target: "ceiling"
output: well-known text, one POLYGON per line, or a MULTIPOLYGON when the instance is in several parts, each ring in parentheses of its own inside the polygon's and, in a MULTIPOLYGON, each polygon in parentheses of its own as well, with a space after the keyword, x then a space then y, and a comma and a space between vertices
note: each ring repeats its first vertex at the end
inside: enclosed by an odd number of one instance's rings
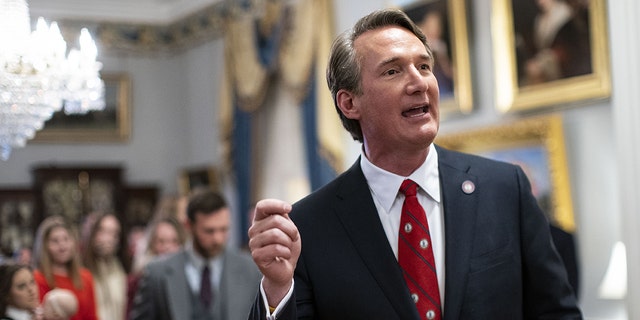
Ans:
POLYGON ((107 22, 141 24, 164 25, 174 22, 200 10, 223 0, 27 0, 29 6, 32 19, 42 16, 48 21, 74 20, 85 21, 107 22))

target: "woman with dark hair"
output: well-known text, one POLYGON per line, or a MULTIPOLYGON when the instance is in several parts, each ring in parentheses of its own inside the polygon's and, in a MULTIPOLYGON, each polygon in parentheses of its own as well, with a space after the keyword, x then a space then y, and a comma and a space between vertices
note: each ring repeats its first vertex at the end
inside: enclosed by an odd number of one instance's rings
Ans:
POLYGON ((121 225, 117 217, 113 214, 105 214, 96 212, 87 216, 82 229, 82 242, 81 249, 84 264, 94 276, 95 293, 97 312, 100 319, 121 320, 125 317, 127 286, 126 272, 117 254, 120 245, 121 225))
POLYGON ((33 274, 31 270, 28 266, 14 263, 0 264, 0 320, 27 320, 38 319, 37 314, 39 304, 38 287, 35 282, 33 274))
POLYGON ((45 294, 55 288, 60 288, 72 291, 78 300, 78 311, 70 320, 94 320, 98 319, 96 311, 93 276, 88 269, 82 267, 78 248, 76 232, 62 216, 50 216, 43 220, 37 231, 34 252, 34 263, 36 268, 34 276, 39 289, 40 300, 42 301, 45 294))

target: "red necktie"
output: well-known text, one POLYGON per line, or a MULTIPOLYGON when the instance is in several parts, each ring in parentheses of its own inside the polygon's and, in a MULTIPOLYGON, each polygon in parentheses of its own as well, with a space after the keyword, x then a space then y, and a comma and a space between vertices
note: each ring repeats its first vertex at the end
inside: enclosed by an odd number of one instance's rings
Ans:
POLYGON ((433 252, 431 246, 431 240, 426 215, 416 196, 417 184, 411 180, 404 180, 399 191, 405 195, 405 200, 403 204, 399 230, 398 249, 398 261, 403 270, 403 274, 412 298, 415 303, 421 318, 431 320, 441 320, 441 306, 433 252))

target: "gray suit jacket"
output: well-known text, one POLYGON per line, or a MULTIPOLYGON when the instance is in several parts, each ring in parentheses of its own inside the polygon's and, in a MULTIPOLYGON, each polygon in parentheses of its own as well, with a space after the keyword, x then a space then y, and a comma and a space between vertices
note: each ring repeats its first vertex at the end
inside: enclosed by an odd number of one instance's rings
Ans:
MULTIPOLYGON (((186 251, 183 249, 177 253, 150 263, 145 270, 134 299, 134 304, 130 314, 129 320, 189 320, 193 311, 191 299, 193 295, 188 284, 185 272, 185 264, 188 259, 186 251)), ((223 267, 220 287, 214 298, 213 308, 215 313, 221 316, 220 320, 232 320, 243 319, 247 317, 260 282, 261 276, 258 269, 249 255, 227 249, 223 254, 223 267)))
MULTIPOLYGON (((438 148, 440 177, 445 225, 445 292, 443 320, 466 319, 516 320, 521 319, 582 319, 562 263, 551 241, 549 225, 531 193, 529 182, 520 167, 438 148), (461 187, 466 180, 474 183, 475 190, 467 194, 461 187)), ((420 319, 403 278, 401 270, 386 237, 365 178, 358 160, 353 167, 327 185, 294 205, 291 217, 299 229, 302 240, 302 252, 296 268, 294 295, 277 319, 397 319, 401 320, 420 319)), ((264 319, 265 311, 260 297, 257 297, 250 319, 264 319)))

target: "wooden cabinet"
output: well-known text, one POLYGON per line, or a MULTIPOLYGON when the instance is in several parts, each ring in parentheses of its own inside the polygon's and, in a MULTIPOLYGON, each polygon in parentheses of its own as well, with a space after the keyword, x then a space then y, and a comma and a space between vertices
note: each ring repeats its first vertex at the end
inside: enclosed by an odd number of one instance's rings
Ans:
POLYGON ((7 256, 18 249, 32 246, 37 227, 44 218, 53 215, 61 215, 80 228, 85 216, 94 211, 114 213, 122 223, 122 244, 126 240, 126 236, 131 226, 143 226, 151 220, 157 203, 159 190, 156 185, 128 185, 123 178, 123 170, 120 166, 107 165, 99 166, 73 165, 59 166, 42 165, 32 169, 32 186, 0 189, 0 252, 7 256))
POLYGON ((111 213, 116 213, 122 222, 125 196, 122 181, 122 169, 117 167, 37 167, 33 169, 34 187, 36 210, 40 215, 40 219, 52 215, 60 215, 64 216, 74 223, 80 223, 85 215, 95 211, 111 213))

